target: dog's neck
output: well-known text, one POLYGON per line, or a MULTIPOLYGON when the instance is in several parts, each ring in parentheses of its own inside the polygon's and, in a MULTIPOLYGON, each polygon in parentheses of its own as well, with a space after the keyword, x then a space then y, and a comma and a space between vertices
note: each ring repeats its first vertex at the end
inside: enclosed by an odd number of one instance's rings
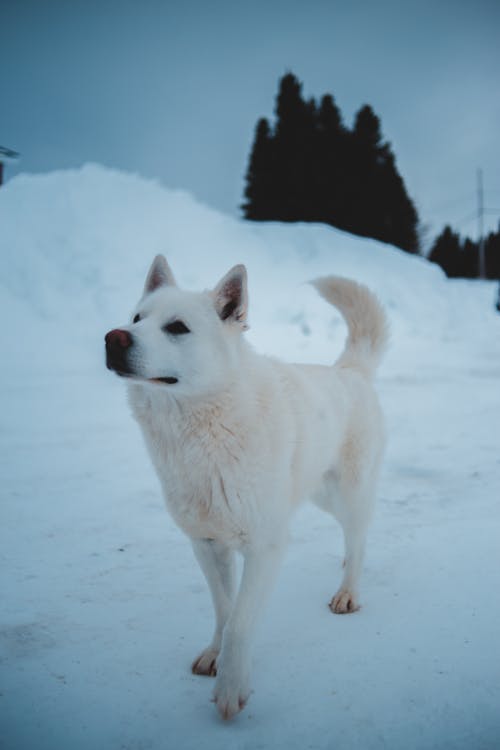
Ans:
POLYGON ((175 386, 162 385, 134 382, 128 384, 130 403, 135 416, 140 420, 141 415, 146 411, 154 417, 156 415, 165 420, 174 428, 175 423, 182 424, 199 424, 219 421, 224 422, 229 414, 236 419, 239 410, 252 402, 249 386, 248 370, 241 368, 226 379, 224 385, 219 388, 193 396, 180 393, 175 386))

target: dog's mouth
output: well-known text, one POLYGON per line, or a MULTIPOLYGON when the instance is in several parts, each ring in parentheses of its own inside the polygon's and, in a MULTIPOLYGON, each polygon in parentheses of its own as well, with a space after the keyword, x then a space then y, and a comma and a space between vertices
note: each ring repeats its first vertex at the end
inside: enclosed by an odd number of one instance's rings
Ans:
POLYGON ((134 342, 133 338, 129 331, 124 329, 113 329, 105 335, 106 365, 108 369, 113 371, 119 376, 141 382, 147 382, 157 384, 173 385, 178 383, 178 378, 174 376, 159 376, 148 378, 134 373, 129 360, 128 353, 134 342))
POLYGON ((151 383, 172 385, 178 383, 178 378, 172 376, 168 376, 151 378, 145 378, 129 373, 117 370, 115 370, 116 374, 122 377, 135 380, 142 382, 146 382, 151 383))
POLYGON ((171 385, 172 384, 176 384, 178 381, 178 379, 172 376, 165 376, 167 377, 153 378, 148 379, 149 382, 158 383, 162 383, 171 385))

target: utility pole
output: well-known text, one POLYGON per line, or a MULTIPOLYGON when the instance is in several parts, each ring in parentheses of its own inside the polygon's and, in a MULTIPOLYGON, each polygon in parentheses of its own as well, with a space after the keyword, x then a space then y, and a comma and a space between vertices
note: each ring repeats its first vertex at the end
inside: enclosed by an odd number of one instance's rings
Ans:
POLYGON ((485 279, 486 277, 485 257, 484 234, 484 207, 483 184, 483 175, 482 170, 480 167, 477 171, 478 205, 478 247, 479 251, 478 264, 478 275, 480 279, 485 279))

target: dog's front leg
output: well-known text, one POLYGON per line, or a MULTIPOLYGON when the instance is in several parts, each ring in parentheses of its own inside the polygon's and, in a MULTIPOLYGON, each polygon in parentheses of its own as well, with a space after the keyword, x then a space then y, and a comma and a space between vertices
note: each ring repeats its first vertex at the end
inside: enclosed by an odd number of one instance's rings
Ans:
POLYGON ((241 583, 234 608, 224 628, 222 646, 218 661, 216 685, 214 691, 214 700, 223 719, 227 720, 231 718, 243 708, 250 694, 250 642, 257 619, 273 583, 285 544, 272 544, 247 547, 244 551, 244 565, 241 583))
POLYGON ((216 662, 221 646, 223 630, 232 608, 235 596, 236 586, 234 551, 214 540, 199 540, 192 540, 194 552, 207 581, 211 594, 215 612, 215 631, 211 642, 194 661, 191 668, 194 674, 215 676, 217 669, 216 662))

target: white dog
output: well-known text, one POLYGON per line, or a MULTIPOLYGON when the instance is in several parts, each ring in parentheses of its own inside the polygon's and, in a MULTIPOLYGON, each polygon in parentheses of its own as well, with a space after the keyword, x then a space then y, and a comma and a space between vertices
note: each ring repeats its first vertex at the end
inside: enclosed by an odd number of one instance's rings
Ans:
POLYGON ((216 623, 212 641, 191 664, 193 673, 216 676, 214 700, 224 720, 232 717, 243 708, 249 696, 250 642, 254 627, 280 561, 287 538, 290 514, 307 496, 339 520, 345 537, 345 566, 342 584, 329 605, 334 613, 347 613, 358 609, 358 590, 367 526, 371 516, 384 441, 383 421, 371 380, 387 342, 386 316, 377 299, 366 287, 343 278, 327 277, 312 282, 321 295, 340 310, 347 322, 349 333, 345 350, 333 366, 286 364, 255 353, 245 340, 247 309, 246 269, 241 264, 233 268, 211 292, 196 293, 180 290, 164 257, 156 257, 149 272, 142 297, 133 314, 131 323, 106 335, 107 367, 129 379, 130 402, 162 485, 166 503, 176 523, 188 534, 212 594, 216 623), (245 557, 242 578, 237 590, 234 565, 235 549, 245 557))

